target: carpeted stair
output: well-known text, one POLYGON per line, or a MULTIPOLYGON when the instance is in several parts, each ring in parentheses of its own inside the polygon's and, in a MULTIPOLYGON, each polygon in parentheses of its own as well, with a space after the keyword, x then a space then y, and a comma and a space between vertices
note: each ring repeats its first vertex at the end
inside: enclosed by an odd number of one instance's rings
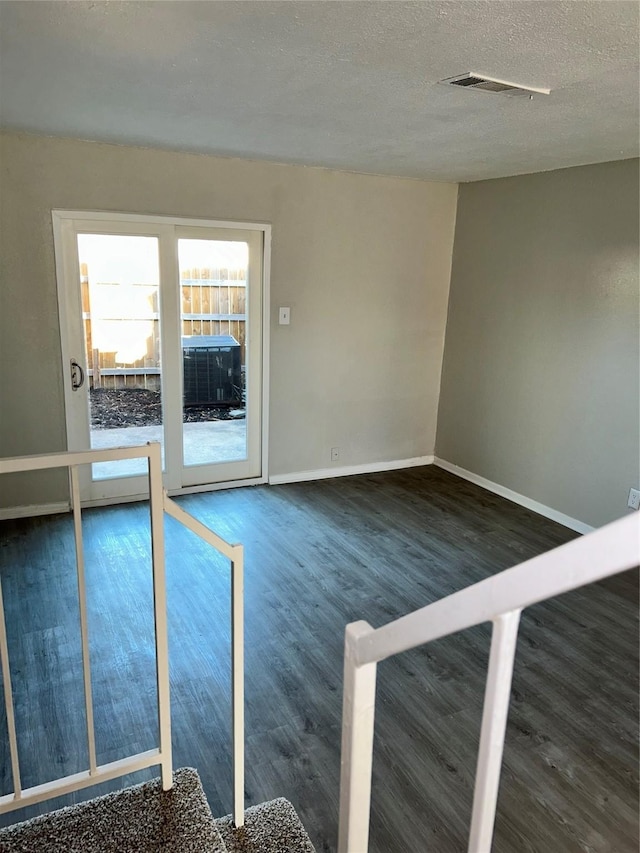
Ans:
POLYGON ((0 853, 314 853, 314 849, 292 805, 286 799, 279 799, 250 808, 245 812, 245 827, 235 830, 230 816, 216 820, 212 816, 197 771, 187 768, 174 772, 174 787, 164 793, 158 779, 34 818, 28 821, 0 830, 0 853))

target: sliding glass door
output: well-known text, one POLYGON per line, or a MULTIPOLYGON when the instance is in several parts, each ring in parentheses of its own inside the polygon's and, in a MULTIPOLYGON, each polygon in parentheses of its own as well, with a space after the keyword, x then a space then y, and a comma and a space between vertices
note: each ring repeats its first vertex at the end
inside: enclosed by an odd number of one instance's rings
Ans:
MULTIPOLYGON (((262 424, 263 228, 259 227, 232 227, 149 218, 55 211, 54 217, 69 449, 114 447, 158 441, 162 444, 165 486, 172 491, 223 482, 259 479, 262 475, 262 424)), ((95 464, 83 481, 83 500, 115 500, 145 493, 144 472, 133 461, 95 464)))

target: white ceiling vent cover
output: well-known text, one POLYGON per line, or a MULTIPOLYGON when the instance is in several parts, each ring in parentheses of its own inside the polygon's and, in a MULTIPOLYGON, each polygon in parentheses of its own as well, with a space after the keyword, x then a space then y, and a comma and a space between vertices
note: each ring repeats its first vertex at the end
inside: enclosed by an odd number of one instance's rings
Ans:
POLYGON ((441 83, 471 90, 505 94, 510 95, 524 95, 543 94, 548 95, 551 90, 547 88, 542 88, 522 85, 490 77, 474 72, 468 72, 464 74, 442 80, 441 83))

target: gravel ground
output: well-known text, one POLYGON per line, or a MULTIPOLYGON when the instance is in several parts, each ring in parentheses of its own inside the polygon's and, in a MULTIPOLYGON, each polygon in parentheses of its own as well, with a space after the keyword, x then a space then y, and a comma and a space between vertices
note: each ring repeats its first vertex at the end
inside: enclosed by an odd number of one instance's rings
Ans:
MULTIPOLYGON (((90 390, 91 426, 96 429, 110 429, 131 426, 145 426, 160 425, 162 421, 161 393, 143 389, 108 389, 100 388, 90 390)), ((213 420, 224 420, 239 417, 239 410, 220 409, 202 406, 186 408, 183 412, 183 422, 209 422, 213 420)))

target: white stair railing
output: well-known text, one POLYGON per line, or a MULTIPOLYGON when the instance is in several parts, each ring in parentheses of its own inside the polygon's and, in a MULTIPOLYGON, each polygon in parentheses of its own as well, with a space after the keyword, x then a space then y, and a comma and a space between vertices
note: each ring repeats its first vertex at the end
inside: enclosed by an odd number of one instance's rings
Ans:
POLYGON ((367 853, 370 811, 376 672, 377 663, 396 654, 488 621, 493 622, 493 628, 484 703, 468 849, 469 853, 488 853, 491 849, 520 613, 526 607, 633 567, 640 563, 640 517, 634 514, 462 590, 375 630, 365 621, 347 624, 345 637, 343 716, 340 802, 339 853, 367 853))
POLYGON ((163 791, 172 787, 172 761, 164 535, 164 513, 170 514, 231 561, 233 797, 233 818, 237 828, 244 824, 244 710, 243 545, 228 543, 186 512, 167 496, 162 484, 161 450, 158 442, 143 446, 59 453, 0 459, 0 474, 61 468, 68 468, 73 512, 80 622, 85 710, 89 768, 85 771, 27 788, 21 786, 20 764, 2 587, 0 582, 0 660, 3 682, 13 784, 13 792, 0 797, 0 814, 37 803, 154 766, 160 766, 163 791), (148 460, 152 557, 159 747, 102 765, 97 765, 94 724, 86 590, 78 466, 95 463, 140 458, 148 460))
POLYGON ((180 522, 226 557, 231 562, 231 633, 232 677, 231 690, 232 712, 232 729, 233 813, 235 827, 241 827, 244 823, 244 565, 243 546, 239 544, 229 544, 199 521, 185 511, 165 494, 164 499, 164 511, 180 522))

